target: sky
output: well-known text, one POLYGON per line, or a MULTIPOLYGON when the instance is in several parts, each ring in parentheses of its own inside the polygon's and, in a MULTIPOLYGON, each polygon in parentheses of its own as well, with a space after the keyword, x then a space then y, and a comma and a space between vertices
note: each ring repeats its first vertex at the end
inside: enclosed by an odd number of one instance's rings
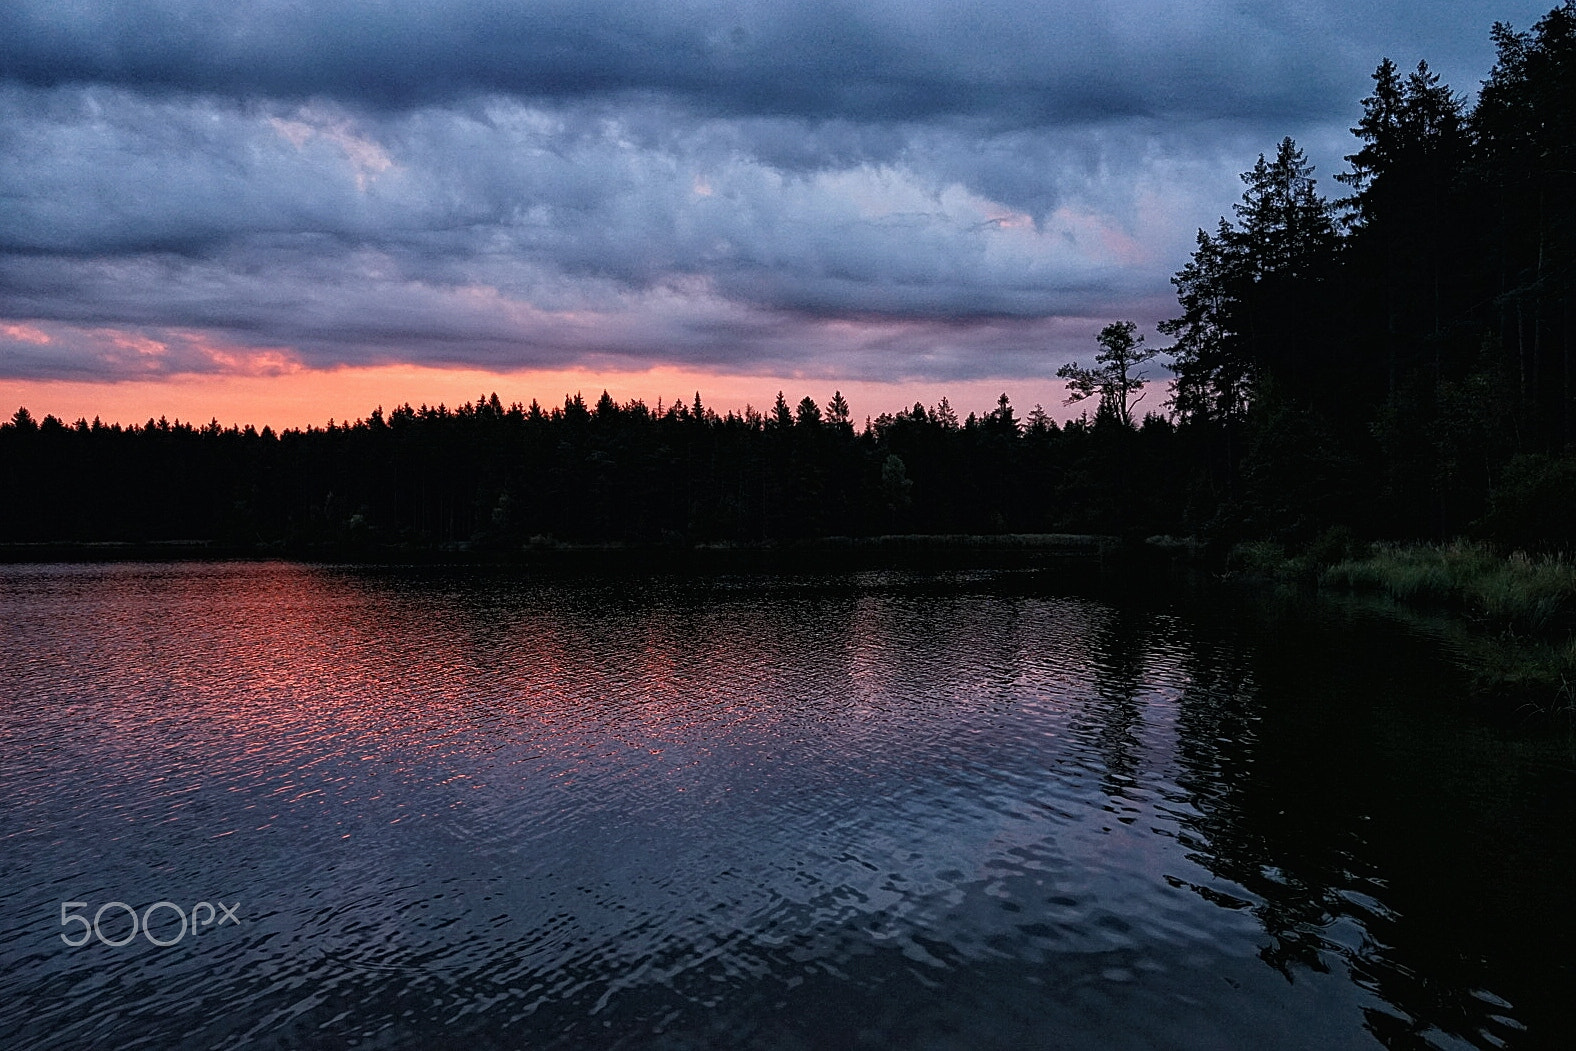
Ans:
POLYGON ((496 390, 506 402, 609 389, 619 400, 702 396, 721 410, 844 391, 859 417, 946 395, 961 411, 986 411, 1000 392, 1067 417, 1057 367, 1095 352, 1094 335, 1111 320, 1133 319, 1155 344, 1154 324, 1176 311, 1170 278, 1243 190, 1238 175, 1287 134, 1305 148, 1330 196, 1375 66, 1386 56, 1408 70, 1421 58, 1469 97, 1492 66, 1491 23, 1530 27, 1554 0, 1296 0, 1292 2, 797 0, 793 3, 619 0, 8 0, 0 9, 0 402, 58 415, 133 422, 156 416, 294 426, 364 416, 377 404, 461 402, 496 390))

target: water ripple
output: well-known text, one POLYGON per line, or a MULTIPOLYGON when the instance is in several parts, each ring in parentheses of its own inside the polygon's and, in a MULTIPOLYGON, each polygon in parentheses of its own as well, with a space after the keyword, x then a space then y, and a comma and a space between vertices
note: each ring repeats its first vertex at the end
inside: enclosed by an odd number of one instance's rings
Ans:
MULTIPOLYGON (((1516 943, 1468 929, 1483 964, 1436 967, 1441 940, 1426 882, 1389 845, 1409 824, 1385 805, 1373 751, 1307 749, 1308 737, 1343 725, 1285 685, 1256 624, 1159 602, 1113 602, 1011 574, 863 575, 852 578, 569 580, 480 572, 219 564, 0 568, 0 796, 0 1003, 14 1047, 827 1046, 1336 1046, 1417 1041, 1492 1046, 1535 1038, 1559 999, 1502 962, 1516 943), (176 945, 62 946, 59 903, 239 901, 240 925, 208 929, 176 945), (1371 768, 1344 780, 1314 766, 1330 756, 1371 768)), ((1547 815, 1572 829, 1569 805, 1547 815)), ((1551 928, 1569 938, 1568 911, 1551 928)))

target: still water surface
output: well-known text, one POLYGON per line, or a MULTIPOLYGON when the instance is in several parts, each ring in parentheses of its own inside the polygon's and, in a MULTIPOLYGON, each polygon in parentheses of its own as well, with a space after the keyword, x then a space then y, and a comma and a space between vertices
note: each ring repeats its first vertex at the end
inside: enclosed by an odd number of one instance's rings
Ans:
MULTIPOLYGON (((17 1048, 1557 1047, 1573 1036, 1576 988, 1576 785, 1570 742, 1475 719, 1436 641, 1373 614, 1243 606, 1204 593, 1072 584, 1064 576, 869 574, 843 578, 545 579, 495 570, 346 569, 283 564, 0 566, 0 1044, 17 1048), (239 922, 205 925, 168 946, 62 943, 61 903, 224 903, 239 922)), ((120 941, 131 919, 115 906, 100 915, 106 940, 120 941)), ((155 938, 182 930, 171 907, 152 916, 155 938)))

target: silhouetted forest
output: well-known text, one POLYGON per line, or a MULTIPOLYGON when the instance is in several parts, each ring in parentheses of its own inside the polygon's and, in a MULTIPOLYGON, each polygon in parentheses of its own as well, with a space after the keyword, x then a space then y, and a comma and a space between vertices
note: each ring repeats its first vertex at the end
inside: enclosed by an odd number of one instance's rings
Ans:
POLYGON ((1406 73, 1386 59, 1361 105, 1340 197, 1322 196, 1303 153, 1287 138, 1252 166, 1234 215, 1201 232, 1192 260, 1175 278, 1179 316, 1161 325, 1175 377, 1164 415, 1134 411, 1142 365, 1156 353, 1120 321, 1091 339, 1091 362, 1062 369, 1074 399, 1091 399, 1093 414, 1060 427, 1038 407, 1021 419, 1005 394, 993 412, 960 420, 945 402, 856 424, 842 395, 722 415, 695 401, 668 406, 566 398, 562 406, 504 405, 493 395, 455 409, 404 406, 351 424, 279 432, 153 421, 134 427, 32 418, 24 408, 0 428, 0 541, 207 539, 242 545, 285 543, 517 545, 537 536, 576 541, 691 542, 896 533, 1102 532, 1131 536, 1184 533, 1224 541, 1260 536, 1305 545, 1333 530, 1377 538, 1434 539, 1470 533, 1522 547, 1569 547, 1576 535, 1576 388, 1571 305, 1576 224, 1576 0, 1568 0, 1526 31, 1495 25, 1496 62, 1473 107, 1422 64, 1406 73))

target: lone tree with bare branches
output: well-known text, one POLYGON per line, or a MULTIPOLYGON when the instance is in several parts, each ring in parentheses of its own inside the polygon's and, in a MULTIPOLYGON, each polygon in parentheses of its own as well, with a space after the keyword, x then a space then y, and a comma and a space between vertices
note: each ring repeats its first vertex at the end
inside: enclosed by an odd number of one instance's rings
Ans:
POLYGON ((1159 350, 1143 348, 1144 337, 1136 334, 1136 322, 1119 320, 1104 327, 1096 338, 1102 349, 1096 356, 1093 368, 1070 362, 1058 370, 1057 376, 1068 381, 1068 405, 1099 395, 1101 409, 1108 412, 1125 427, 1133 427, 1133 407, 1144 398, 1145 373, 1138 368, 1156 356, 1159 350))

